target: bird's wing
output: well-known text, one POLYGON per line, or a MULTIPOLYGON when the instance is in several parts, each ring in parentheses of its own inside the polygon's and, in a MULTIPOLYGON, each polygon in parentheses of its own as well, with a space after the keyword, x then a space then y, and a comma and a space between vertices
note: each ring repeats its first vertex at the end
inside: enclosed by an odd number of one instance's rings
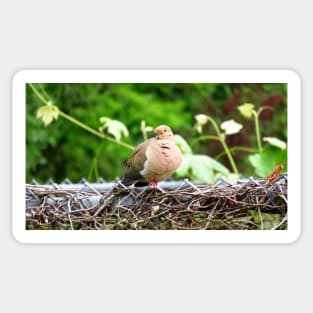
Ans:
POLYGON ((147 158, 146 153, 147 148, 151 140, 147 140, 137 146, 130 157, 126 162, 124 166, 124 174, 122 178, 122 183, 126 184, 131 184, 137 181, 144 181, 145 179, 140 173, 144 167, 147 158))

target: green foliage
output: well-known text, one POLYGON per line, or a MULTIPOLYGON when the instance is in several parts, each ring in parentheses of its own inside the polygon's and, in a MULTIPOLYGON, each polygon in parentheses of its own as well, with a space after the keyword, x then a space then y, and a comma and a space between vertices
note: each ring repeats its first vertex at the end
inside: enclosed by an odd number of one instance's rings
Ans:
POLYGON ((230 178, 230 173, 228 169, 220 163, 212 158, 206 155, 193 154, 192 150, 184 138, 178 135, 175 135, 175 142, 182 152, 183 154, 183 161, 181 166, 177 169, 176 174, 179 177, 185 178, 187 177, 197 182, 214 183, 218 177, 222 176, 226 178, 230 178))
MULTIPOLYGON (((98 121, 102 115, 125 124, 132 135, 127 141, 135 146, 142 141, 142 134, 140 128, 140 123, 144 118, 148 125, 156 126, 160 124, 169 124, 175 130, 180 129, 185 132, 193 116, 187 111, 188 103, 181 100, 179 95, 167 95, 172 89, 162 88, 162 84, 44 84, 45 91, 51 96, 53 102, 59 109, 89 126, 96 129, 102 126, 98 121)), ((42 103, 28 86, 27 89, 27 180, 34 178, 43 182, 51 177, 58 181, 68 177, 74 181, 78 180, 82 177, 87 177, 94 163, 93 158, 97 157, 98 170, 99 174, 109 181, 121 175, 123 162, 127 159, 131 151, 112 143, 100 140, 62 119, 49 125, 48 129, 43 129, 41 121, 36 119, 36 113, 42 103), (38 146, 37 133, 40 133, 43 137, 38 146)), ((180 86, 172 86, 176 91, 181 90, 180 86)), ((95 180, 95 176, 90 179, 95 180)))
POLYGON ((254 222, 254 223, 258 225, 259 229, 268 230, 269 230, 276 226, 281 220, 281 214, 277 213, 278 214, 267 213, 263 213, 253 210, 249 210, 248 212, 254 222))
MULTIPOLYGON (((218 141, 194 141, 192 148, 195 154, 190 153, 191 149, 187 143, 196 137, 196 132, 192 128, 194 116, 199 115, 213 116, 217 123, 232 119, 244 125, 244 129, 238 133, 227 137, 225 141, 230 150, 237 145, 251 147, 256 143, 253 120, 245 120, 237 109, 243 103, 254 103, 257 112, 262 105, 270 106, 271 110, 259 113, 261 137, 274 137, 287 141, 286 116, 286 84, 184 84, 154 83, 140 84, 50 84, 33 84, 42 94, 47 102, 45 104, 34 92, 31 86, 27 86, 26 100, 27 122, 26 130, 27 152, 27 182, 34 178, 41 182, 51 178, 59 182, 67 177, 74 181, 86 176, 91 181, 101 176, 109 181, 121 175, 123 162, 128 158, 131 152, 129 145, 135 146, 151 135, 151 128, 161 124, 169 124, 175 133, 182 136, 190 150, 184 151, 188 156, 185 165, 189 162, 188 171, 191 178, 205 179, 209 181, 218 173, 230 173, 227 159, 222 158, 223 165, 214 161, 215 156, 225 151, 225 147, 218 141), (77 123, 70 123, 72 117, 95 131, 88 132, 77 123), (118 141, 126 141, 124 146, 100 137, 98 133, 118 141), (48 126, 43 128, 42 120, 48 126), (100 120, 101 116, 107 118, 100 120)), ((234 158, 242 175, 254 175, 254 169, 249 160, 234 152, 234 158)), ((200 126, 204 133, 210 133, 212 125, 205 123, 200 126)))
POLYGON ((198 132, 202 133, 202 128, 208 121, 213 125, 216 135, 214 136, 208 136, 207 139, 213 139, 219 141, 222 145, 228 158, 235 176, 238 176, 238 170, 233 157, 229 148, 226 142, 226 135, 233 135, 237 133, 241 130, 242 126, 241 124, 237 123, 233 120, 225 121, 221 123, 220 127, 217 125, 216 121, 213 117, 201 114, 195 116, 196 122, 195 128, 198 132), (220 128, 223 130, 221 132, 220 128))
POLYGON ((174 135, 174 139, 175 143, 179 148, 181 150, 182 154, 191 154, 192 152, 191 148, 190 147, 186 141, 182 136, 178 135, 174 135))
POLYGON ((182 166, 181 164, 180 168, 175 173, 180 177, 188 177, 193 180, 197 182, 214 183, 218 177, 222 176, 226 178, 230 178, 230 173, 228 169, 220 163, 207 155, 191 154, 184 155, 182 166))
POLYGON ((287 150, 285 149, 281 149, 272 146, 267 148, 263 151, 259 153, 251 155, 248 158, 255 170, 256 175, 260 177, 266 177, 273 172, 273 171, 278 164, 286 163, 287 159, 287 150))

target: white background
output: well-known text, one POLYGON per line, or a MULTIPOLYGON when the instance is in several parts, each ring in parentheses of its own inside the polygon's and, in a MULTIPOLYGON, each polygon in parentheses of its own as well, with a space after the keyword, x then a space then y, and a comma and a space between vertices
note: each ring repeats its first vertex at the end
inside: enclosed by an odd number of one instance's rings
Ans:
POLYGON ((310 1, 196 1, 66 1, 2 1, 0 5, 0 77, 1 81, 0 104, 0 128, 2 148, 1 159, 1 189, 0 242, 1 312, 59 312, 64 311, 83 312, 90 311, 127 312, 160 312, 164 311, 189 312, 209 311, 214 312, 312 312, 312 244, 313 239, 311 202, 309 198, 312 190, 312 93, 313 79, 311 32, 312 26, 310 1), (200 245, 196 246, 102 245, 23 245, 14 241, 11 232, 10 180, 11 162, 10 148, 11 80, 14 73, 21 69, 38 69, 42 68, 89 69, 139 68, 236 69, 264 68, 279 69, 289 68, 296 70, 302 78, 303 104, 303 145, 302 149, 303 179, 302 236, 296 243, 288 245, 200 245))

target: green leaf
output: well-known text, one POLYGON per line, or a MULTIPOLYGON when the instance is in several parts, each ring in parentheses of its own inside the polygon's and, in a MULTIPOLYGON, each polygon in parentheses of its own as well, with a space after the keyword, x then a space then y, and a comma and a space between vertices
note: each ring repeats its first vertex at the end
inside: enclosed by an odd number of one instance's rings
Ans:
POLYGON ((102 131, 106 129, 108 133, 112 135, 116 140, 120 141, 122 136, 128 137, 129 135, 129 133, 127 127, 121 122, 117 120, 113 120, 107 117, 102 117, 101 116, 100 121, 103 125, 98 129, 101 131, 102 131))
POLYGON ((180 177, 188 177, 193 180, 198 182, 209 183, 214 183, 218 177, 223 176, 227 178, 230 174, 229 170, 220 163, 206 155, 188 154, 183 155, 183 161, 181 165, 175 173, 180 177))
POLYGON ((238 133, 242 128, 243 127, 242 125, 238 123, 233 120, 229 120, 224 122, 220 125, 221 129, 225 131, 226 135, 230 135, 238 133))
POLYGON ((59 111, 58 107, 49 103, 48 105, 42 106, 37 110, 37 115, 36 113, 37 118, 42 120, 45 126, 48 126, 53 120, 53 119, 57 120, 58 119, 59 111))
POLYGON ((245 103, 241 105, 238 108, 239 111, 245 118, 250 119, 255 111, 255 105, 251 103, 245 103))
POLYGON ((181 150, 182 154, 191 154, 192 152, 192 151, 190 147, 186 141, 182 136, 176 134, 175 136, 174 134, 174 139, 175 143, 179 148, 181 150))
POLYGON ((283 163, 287 161, 287 149, 283 150, 276 147, 271 146, 266 149, 260 153, 254 154, 249 156, 248 158, 253 167, 254 167, 256 175, 264 178, 271 174, 274 170, 277 165, 283 163))
POLYGON ((273 137, 265 137, 264 136, 263 141, 267 142, 271 145, 279 148, 284 150, 285 148, 286 150, 287 144, 285 142, 277 138, 273 137))
POLYGON ((271 229, 277 225, 281 220, 281 214, 277 213, 276 214, 268 213, 260 213, 257 211, 253 210, 249 210, 248 213, 251 217, 252 216, 253 221, 257 224, 259 229, 263 229, 266 230, 271 229))

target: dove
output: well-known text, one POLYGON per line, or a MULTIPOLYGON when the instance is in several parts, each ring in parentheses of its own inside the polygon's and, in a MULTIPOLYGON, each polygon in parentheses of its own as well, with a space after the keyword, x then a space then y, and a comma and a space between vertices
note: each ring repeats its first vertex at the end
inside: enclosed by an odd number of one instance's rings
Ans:
POLYGON ((136 147, 132 154, 126 162, 124 168, 124 172, 121 181, 124 185, 129 185, 139 183, 148 183, 148 186, 152 186, 157 189, 157 183, 164 180, 171 176, 180 165, 182 161, 182 155, 178 147, 175 145, 173 133, 170 127, 166 125, 160 125, 154 129, 155 137, 151 138, 140 144, 136 147))

